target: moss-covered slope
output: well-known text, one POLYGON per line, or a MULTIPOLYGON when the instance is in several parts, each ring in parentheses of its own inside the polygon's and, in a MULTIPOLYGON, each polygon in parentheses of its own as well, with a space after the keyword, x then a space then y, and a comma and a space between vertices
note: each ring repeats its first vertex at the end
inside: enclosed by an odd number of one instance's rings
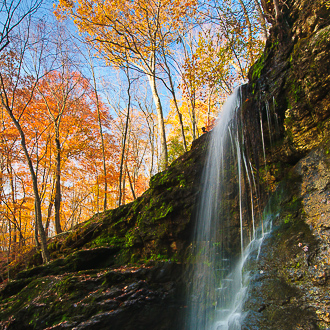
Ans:
POLYGON ((41 255, 36 253, 28 255, 9 270, 11 280, 0 292, 0 329, 58 329, 63 328, 88 329, 109 329, 109 323, 112 329, 146 329, 150 328, 165 329, 175 329, 180 323, 177 319, 178 312, 184 307, 183 295, 177 296, 182 289, 182 273, 180 263, 186 256, 192 224, 193 212, 197 200, 199 185, 199 178, 205 156, 208 135, 204 135, 194 143, 191 150, 178 159, 165 171, 158 174, 151 179, 150 189, 132 203, 98 214, 67 232, 50 239, 48 246, 52 259, 48 265, 41 265, 41 255))

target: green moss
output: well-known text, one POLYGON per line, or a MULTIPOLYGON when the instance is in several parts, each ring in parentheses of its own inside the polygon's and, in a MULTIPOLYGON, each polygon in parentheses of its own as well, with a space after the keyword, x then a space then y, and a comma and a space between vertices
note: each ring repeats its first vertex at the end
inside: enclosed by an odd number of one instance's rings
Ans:
POLYGON ((42 278, 40 279, 35 279, 29 283, 26 287, 24 287, 14 299, 3 299, 2 303, 10 302, 5 310, 0 312, 0 319, 5 320, 8 316, 18 312, 22 308, 29 305, 31 301, 35 299, 41 292, 46 290, 45 289, 51 282, 51 280, 47 278, 42 278))
POLYGON ((291 92, 293 95, 295 102, 298 102, 300 100, 302 93, 302 88, 301 84, 295 81, 292 84, 291 92))
POLYGON ((163 203, 159 210, 159 212, 157 212, 157 218, 155 219, 160 219, 166 217, 169 213, 173 211, 173 206, 171 204, 163 203))
POLYGON ((262 69, 264 68, 265 53, 263 53, 261 57, 255 63, 252 68, 252 80, 254 81, 260 78, 262 69))
POLYGON ((182 174, 180 174, 177 178, 177 179, 179 183, 179 187, 182 188, 186 187, 187 186, 187 182, 185 176, 182 174))
POLYGON ((150 256, 149 262, 150 261, 168 261, 167 257, 168 259, 168 256, 167 255, 163 255, 159 253, 158 254, 152 253, 150 256))
POLYGON ((82 226, 84 228, 90 225, 91 223, 92 217, 91 219, 83 223, 82 226))
POLYGON ((287 99, 287 109, 292 109, 292 105, 289 99, 287 99))
POLYGON ((150 183, 149 184, 151 188, 153 188, 158 185, 164 185, 168 180, 172 173, 170 170, 168 170, 159 173, 155 175, 150 179, 150 183))
POLYGON ((74 288, 77 280, 76 280, 75 276, 71 275, 66 277, 61 281, 59 282, 55 285, 55 289, 58 294, 62 295, 66 293, 70 293, 74 288))
POLYGON ((293 221, 293 219, 292 214, 287 214, 284 218, 284 223, 287 224, 293 221))
POLYGON ((88 247, 92 248, 96 247, 107 246, 120 246, 123 244, 124 240, 123 238, 116 236, 112 236, 110 233, 109 236, 100 236, 96 238, 88 244, 88 247))
POLYGON ((132 247, 134 245, 135 235, 135 231, 136 230, 132 229, 128 231, 127 232, 125 236, 125 247, 132 247))
MULTIPOLYGON (((275 51, 278 48, 279 42, 278 40, 275 40, 268 48, 267 47, 259 58, 253 65, 251 69, 251 73, 252 81, 255 81, 261 77, 261 73, 264 67, 265 67, 266 61, 270 54, 275 51)), ((253 95, 254 93, 255 85, 252 83, 253 95)))

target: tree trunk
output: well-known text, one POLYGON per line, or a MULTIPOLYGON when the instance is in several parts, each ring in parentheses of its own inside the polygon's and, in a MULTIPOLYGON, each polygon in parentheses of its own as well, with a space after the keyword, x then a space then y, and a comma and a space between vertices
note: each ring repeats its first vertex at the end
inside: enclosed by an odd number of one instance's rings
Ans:
POLYGON ((128 96, 127 112, 124 131, 123 138, 122 146, 121 161, 120 165, 119 182, 119 191, 118 206, 120 206, 123 200, 123 204, 124 204, 123 191, 125 189, 124 185, 123 176, 124 172, 123 169, 125 156, 126 144, 130 116, 131 98, 131 91, 130 93, 131 86, 131 82, 129 74, 128 67, 126 69, 126 74, 128 82, 127 94, 128 96), (123 180, 123 184, 122 186, 122 182, 123 180))
POLYGON ((210 120, 211 108, 211 97, 213 94, 213 92, 215 88, 213 86, 210 90, 208 98, 208 105, 207 120, 207 126, 211 125, 210 124, 210 120))
MULTIPOLYGON (((41 241, 41 250, 43 262, 46 263, 50 261, 50 257, 47 248, 47 242, 45 233, 42 222, 41 202, 38 187, 37 177, 33 167, 32 161, 27 149, 25 135, 19 123, 16 119, 13 113, 8 105, 5 101, 2 92, 1 94, 2 102, 7 112, 18 131, 20 135, 21 139, 21 144, 29 169, 31 177, 33 184, 33 188, 35 199, 35 209, 36 223, 40 237, 41 241)), ((2 83, 2 88, 3 86, 3 80, 2 83)))
POLYGON ((52 185, 52 189, 50 195, 50 199, 47 212, 47 217, 45 225, 45 231, 46 237, 49 237, 49 230, 50 222, 52 214, 52 210, 54 205, 55 194, 54 196, 55 182, 56 181, 54 178, 52 185))
POLYGON ((148 77, 153 97, 156 107, 158 126, 160 138, 161 146, 160 165, 160 169, 161 171, 166 169, 168 165, 168 156, 166 140, 165 128, 163 115, 161 103, 158 93, 156 83, 155 74, 154 72, 149 74, 148 73, 148 77))
POLYGON ((31 159, 29 155, 26 147, 25 138, 23 131, 20 129, 21 139, 21 144, 24 151, 24 153, 28 162, 31 175, 33 183, 33 189, 35 197, 36 218, 36 222, 41 241, 40 243, 43 262, 46 263, 50 261, 50 258, 49 253, 47 249, 47 241, 45 233, 43 226, 42 221, 41 202, 39 194, 37 182, 37 178, 34 171, 31 159))
POLYGON ((279 4, 279 0, 274 0, 273 3, 274 3, 275 19, 276 23, 278 23, 280 19, 281 13, 279 4))
POLYGON ((100 194, 99 180, 99 176, 97 170, 96 171, 96 213, 99 214, 100 210, 99 204, 100 194))
POLYGON ((182 117, 182 115, 179 110, 177 102, 175 95, 174 93, 173 95, 172 93, 175 106, 179 120, 179 121, 181 132, 182 137, 183 141, 184 150, 186 153, 187 149, 187 144, 185 136, 184 127, 182 117))
POLYGON ((264 40, 266 41, 268 37, 267 25, 265 15, 263 12, 262 7, 258 0, 254 0, 257 7, 259 17, 263 32, 264 36, 264 40))
MULTIPOLYGON (((192 136, 193 140, 197 139, 196 138, 196 111, 195 107, 196 103, 196 91, 191 89, 189 95, 189 100, 191 108, 191 112, 189 112, 190 122, 191 122, 192 136)), ((186 85, 187 87, 187 84, 186 85)))
POLYGON ((55 226, 56 234, 60 234, 62 231, 60 222, 60 218, 61 198, 61 148, 60 143, 58 135, 55 140, 56 146, 56 173, 55 194, 55 198, 54 202, 55 212, 55 226))
POLYGON ((51 200, 48 207, 46 223, 45 228, 45 233, 48 238, 49 235, 49 230, 50 220, 52 212, 52 209, 54 204, 54 200, 52 198, 51 200))
POLYGON ((182 114, 180 113, 176 97, 173 81, 171 74, 170 68, 167 62, 166 55, 163 46, 162 51, 163 51, 164 63, 166 67, 166 71, 169 79, 170 87, 171 88, 169 88, 172 95, 175 107, 176 110, 178 115, 183 143, 184 151, 187 151, 187 145, 185 136, 183 123, 182 118, 182 114))
POLYGON ((99 129, 101 141, 102 155, 103 168, 104 182, 104 195, 103 210, 106 210, 107 208, 107 172, 105 154, 105 146, 103 133, 101 117, 100 110, 100 105, 98 93, 94 68, 90 51, 88 47, 89 61, 90 67, 92 72, 93 84, 96 100, 97 115, 98 119, 99 129))
POLYGON ((134 201, 136 198, 136 197, 133 185, 129 171, 126 165, 126 170, 128 177, 131 190, 134 201))
POLYGON ((9 175, 10 183, 11 194, 12 210, 13 223, 14 225, 12 238, 10 237, 13 254, 15 257, 16 253, 16 230, 16 225, 17 221, 16 216, 16 204, 15 191, 13 175, 13 170, 11 166, 9 168, 9 164, 7 164, 7 171, 9 175))
MULTIPOLYGON (((42 222, 41 202, 40 199, 38 191, 36 185, 36 188, 34 187, 34 191, 36 189, 35 198, 36 212, 36 221, 38 230, 40 237, 40 243, 41 249, 42 259, 44 263, 49 263, 50 259, 49 253, 47 249, 47 240, 42 222)), ((35 186, 35 182, 36 178, 32 181, 34 181, 34 186, 35 186)))
POLYGON ((38 249, 40 248, 40 244, 38 235, 39 235, 38 227, 37 222, 37 208, 35 203, 35 218, 34 231, 35 245, 37 248, 38 249))
POLYGON ((99 106, 97 106, 97 110, 99 126, 100 133, 101 139, 102 157, 103 166, 104 184, 104 191, 105 189, 104 195, 103 210, 105 211, 107 208, 107 172, 105 154, 105 150, 104 139, 103 135, 101 119, 100 114, 99 106))
MULTIPOLYGON (((11 223, 9 219, 9 216, 8 218, 8 226, 9 236, 7 252, 7 261, 8 265, 9 265, 11 261, 12 261, 10 257, 11 251, 11 223)), ((7 275, 9 281, 10 279, 10 267, 7 267, 8 272, 7 275)))
POLYGON ((248 29, 248 51, 250 55, 250 60, 253 64, 253 54, 251 46, 251 42, 253 37, 251 21, 250 20, 248 11, 243 1, 241 0, 239 0, 240 3, 243 10, 245 21, 247 25, 248 29))

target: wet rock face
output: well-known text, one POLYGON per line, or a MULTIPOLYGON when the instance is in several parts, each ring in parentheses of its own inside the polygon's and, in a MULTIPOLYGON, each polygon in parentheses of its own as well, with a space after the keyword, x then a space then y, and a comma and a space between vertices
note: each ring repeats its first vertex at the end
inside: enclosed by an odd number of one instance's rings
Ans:
POLYGON ((291 72, 287 77, 286 83, 287 89, 288 108, 285 112, 284 124, 291 147, 294 151, 304 153, 318 145, 320 141, 325 139, 329 130, 330 100, 330 64, 328 60, 330 53, 330 25, 317 30, 304 39, 299 39, 295 45, 290 58, 291 68, 291 72))
POLYGON ((330 12, 322 0, 313 1, 299 0, 286 1, 282 8, 283 19, 272 27, 266 45, 264 54, 260 58, 252 67, 249 74, 251 93, 247 114, 253 115, 253 109, 261 109, 264 126, 264 131, 268 133, 269 129, 266 118, 271 113, 273 124, 272 142, 266 134, 267 142, 273 144, 272 150, 268 152, 268 162, 275 162, 279 161, 287 163, 294 164, 301 158, 327 138, 330 126, 330 65, 329 61, 330 51, 330 34, 329 25, 330 12))
POLYGON ((329 148, 326 146, 315 149, 304 158, 299 161, 286 178, 280 185, 270 201, 274 221, 275 229, 269 238, 264 243, 257 267, 253 271, 247 300, 244 308, 247 312, 243 329, 276 329, 328 329, 330 325, 330 298, 329 294, 330 284, 330 166, 329 148))
MULTIPOLYGON (((248 124, 256 125, 262 118, 266 144, 266 157, 270 175, 278 186, 269 202, 274 223, 274 231, 264 242, 258 262, 250 270, 251 279, 244 308, 246 315, 241 329, 277 330, 330 329, 330 200, 330 164, 329 160, 330 112, 330 18, 329 10, 322 1, 291 0, 286 2, 287 8, 282 8, 284 15, 283 20, 273 27, 263 55, 252 68, 250 72, 250 94, 244 108, 248 124), (267 115, 271 118, 271 126, 267 120, 267 115), (286 33, 278 34, 280 28, 286 33), (259 113, 252 109, 261 109, 259 113)), ((257 139, 248 135, 247 140, 258 143, 257 139)))

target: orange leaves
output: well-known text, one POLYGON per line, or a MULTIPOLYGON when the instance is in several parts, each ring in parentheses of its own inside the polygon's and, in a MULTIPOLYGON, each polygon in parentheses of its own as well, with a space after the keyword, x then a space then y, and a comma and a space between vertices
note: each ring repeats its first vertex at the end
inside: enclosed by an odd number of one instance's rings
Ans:
MULTIPOLYGON (((26 146, 37 175, 44 224, 52 236, 54 232, 52 209, 56 168, 56 154, 57 150, 55 138, 59 139, 61 149, 62 195, 63 211, 61 217, 62 227, 67 230, 70 226, 95 213, 96 209, 87 205, 94 202, 87 197, 92 195, 91 187, 95 185, 97 172, 101 167, 101 160, 95 94, 91 88, 89 82, 78 73, 66 70, 50 72, 39 81, 26 106, 24 112, 20 112, 19 104, 26 104, 27 86, 18 85, 15 92, 16 100, 13 109, 18 115, 20 123, 25 133, 26 146), (87 164, 96 164, 95 171, 91 171, 87 164), (80 192, 75 190, 72 194, 68 193, 74 187, 84 190, 80 192), (76 183, 82 181, 86 182, 83 187, 76 183), (72 221, 66 221, 70 216, 72 221)), ((33 245, 34 229, 34 197, 31 180, 26 162, 20 147, 19 133, 7 114, 1 106, 0 127, 0 167, 2 174, 0 178, 0 213, 5 214, 6 224, 4 233, 0 233, 0 241, 5 239, 7 246, 9 237, 17 239, 18 234, 25 243, 29 242, 33 245)), ((106 131, 107 155, 107 162, 114 162, 113 154, 116 147, 108 129, 112 119, 106 106, 99 101, 103 127, 106 131)), ((13 90, 11 86, 7 86, 9 91, 13 90)))

